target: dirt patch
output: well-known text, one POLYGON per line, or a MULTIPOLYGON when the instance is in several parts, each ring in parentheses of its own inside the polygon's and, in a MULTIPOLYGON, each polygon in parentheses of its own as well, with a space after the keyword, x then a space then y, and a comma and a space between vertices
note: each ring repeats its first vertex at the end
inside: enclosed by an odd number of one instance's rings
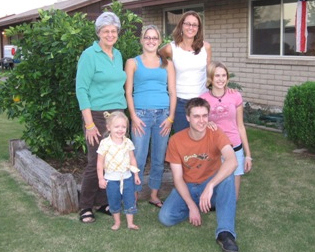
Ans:
MULTIPOLYGON (((50 165, 61 173, 68 173, 72 174, 77 184, 80 185, 82 180, 82 176, 85 168, 87 164, 87 159, 86 154, 80 152, 77 156, 73 157, 68 157, 63 160, 51 159, 44 160, 50 165)), ((159 191, 159 196, 163 199, 165 199, 173 187, 173 182, 171 178, 171 171, 168 163, 166 161, 164 164, 165 169, 164 170, 164 177, 161 188, 159 191)), ((139 193, 139 199, 145 200, 149 199, 150 195, 150 189, 147 184, 150 167, 150 159, 148 158, 144 173, 145 177, 143 184, 143 191, 139 193)))
POLYGON ((76 156, 70 157, 65 158, 64 160, 52 159, 46 159, 45 161, 50 165, 61 173, 69 173, 73 175, 75 179, 77 184, 81 184, 83 171, 87 164, 87 158, 85 154, 84 153, 80 153, 76 156))

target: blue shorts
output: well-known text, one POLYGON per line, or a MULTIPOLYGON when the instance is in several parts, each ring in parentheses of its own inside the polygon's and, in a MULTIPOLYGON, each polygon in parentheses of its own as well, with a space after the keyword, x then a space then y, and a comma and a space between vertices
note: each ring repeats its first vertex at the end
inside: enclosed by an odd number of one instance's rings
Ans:
POLYGON ((235 176, 240 175, 244 175, 244 172, 245 160, 243 148, 238 149, 240 150, 235 151, 235 154, 237 159, 238 165, 235 171, 234 170, 234 174, 235 176))
POLYGON ((137 210, 135 197, 134 180, 133 176, 131 176, 131 177, 124 179, 123 190, 123 194, 120 193, 120 181, 118 181, 108 180, 107 188, 106 189, 107 197, 110 209, 109 209, 112 214, 119 213, 121 212, 122 208, 122 204, 123 202, 124 210, 124 214, 133 214, 137 213, 137 210))

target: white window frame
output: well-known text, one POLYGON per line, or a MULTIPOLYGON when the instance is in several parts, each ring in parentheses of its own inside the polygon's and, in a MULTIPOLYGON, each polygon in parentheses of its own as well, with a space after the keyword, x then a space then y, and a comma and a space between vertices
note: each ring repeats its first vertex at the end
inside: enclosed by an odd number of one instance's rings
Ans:
POLYGON ((184 9, 193 8, 203 8, 204 15, 201 17, 203 26, 203 32, 204 34, 205 24, 205 9, 204 4, 195 4, 193 5, 182 5, 180 6, 167 8, 163 9, 163 34, 166 35, 166 24, 165 13, 169 11, 176 10, 182 10, 183 14, 184 13, 184 9))
POLYGON ((284 29, 283 25, 284 11, 284 7, 283 9, 284 4, 283 0, 280 0, 281 9, 281 13, 280 18, 281 18, 280 25, 280 54, 282 55, 259 55, 251 54, 251 50, 252 28, 252 2, 259 1, 257 0, 249 0, 248 3, 248 54, 248 58, 257 59, 274 59, 303 60, 315 60, 315 56, 309 56, 289 55, 283 55, 283 29, 284 29))

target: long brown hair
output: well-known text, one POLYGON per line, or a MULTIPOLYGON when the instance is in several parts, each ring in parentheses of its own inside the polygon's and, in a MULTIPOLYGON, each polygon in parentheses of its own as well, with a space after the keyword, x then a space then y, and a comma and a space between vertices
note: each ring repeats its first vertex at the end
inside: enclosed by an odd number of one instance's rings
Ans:
MULTIPOLYGON (((152 29, 153 30, 157 33, 159 40, 160 45, 162 42, 162 40, 160 32, 158 28, 154 25, 148 25, 144 27, 143 28, 141 34, 141 40, 143 40, 147 31, 152 29)), ((168 61, 167 61, 166 57, 162 56, 159 52, 158 49, 156 53, 160 58, 162 62, 162 63, 161 67, 164 68, 168 65, 168 61)))
POLYGON ((192 46, 193 49, 195 54, 199 54, 200 51, 204 44, 203 29, 201 19, 198 13, 194 11, 188 11, 183 14, 175 28, 172 34, 174 40, 177 47, 183 40, 182 34, 182 30, 183 24, 187 16, 193 16, 197 18, 199 24, 198 31, 194 39, 192 46))

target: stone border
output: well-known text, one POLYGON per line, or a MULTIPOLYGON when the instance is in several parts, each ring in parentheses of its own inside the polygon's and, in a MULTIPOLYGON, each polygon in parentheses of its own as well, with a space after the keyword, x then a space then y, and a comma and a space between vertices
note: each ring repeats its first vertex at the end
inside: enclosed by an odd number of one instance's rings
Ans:
POLYGON ((247 126, 250 127, 264 130, 278 133, 282 133, 282 131, 278 129, 273 128, 260 125, 258 125, 250 123, 244 123, 246 127, 247 126))

